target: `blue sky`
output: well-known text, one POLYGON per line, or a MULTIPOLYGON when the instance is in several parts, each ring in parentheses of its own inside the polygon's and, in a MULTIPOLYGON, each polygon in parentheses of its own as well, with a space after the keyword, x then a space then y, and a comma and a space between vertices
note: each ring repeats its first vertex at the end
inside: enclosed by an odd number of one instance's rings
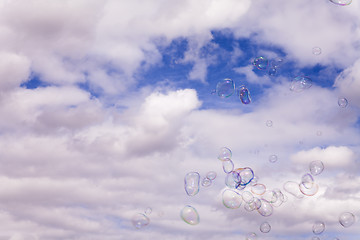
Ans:
POLYGON ((0 114, 0 218, 3 226, 0 239, 18 240, 163 239, 191 240, 196 239, 245 239, 248 234, 255 233, 258 239, 312 239, 314 222, 319 221, 325 223, 325 231, 317 236, 321 239, 358 239, 360 226, 360 120, 360 4, 355 1, 343 6, 330 1, 240 0, 133 1, 97 0, 31 0, 7 1, 0 1, 0 114), (218 157, 221 147, 231 148, 234 168, 251 168, 261 185, 248 184, 244 190, 232 189, 241 206, 231 209, 224 206, 223 192, 230 189, 224 184, 227 176, 218 157), (243 104, 236 93, 227 98, 220 98, 215 91, 218 82, 228 78, 233 80, 236 87, 245 85, 251 96, 251 104, 243 104), (210 170, 218 174, 209 187, 200 186, 199 192, 193 196, 186 195, 183 178, 190 172, 199 172, 201 181, 210 170), (305 196, 298 187, 304 174, 310 173, 309 165, 313 161, 322 161, 324 171, 314 177, 313 188, 302 190, 310 192, 318 186, 318 191, 312 196, 305 196), (254 59, 261 56, 270 60, 283 59, 274 76, 253 66, 254 59), (188 204, 197 210, 200 221, 195 225, 187 224, 180 216, 181 210, 188 204), (291 83, 297 75, 312 79, 312 86, 301 91, 290 91, 291 83), (270 197, 280 190, 285 200, 267 204, 274 212, 265 217, 260 214, 270 197), (249 192, 264 203, 260 210, 246 211, 249 192), (353 213, 355 221, 350 227, 342 227, 338 217, 345 212, 353 213), (131 223, 135 215, 146 213, 149 224, 138 229, 131 223), (269 233, 260 232, 260 226, 265 220, 272 226, 269 233), (339 98, 347 98, 348 104, 345 108, 338 105, 339 98), (255 194, 263 186, 267 187, 264 195, 255 194), (271 155, 277 155, 277 162, 268 161, 271 155), (314 47, 322 49, 320 54, 313 54, 314 47))

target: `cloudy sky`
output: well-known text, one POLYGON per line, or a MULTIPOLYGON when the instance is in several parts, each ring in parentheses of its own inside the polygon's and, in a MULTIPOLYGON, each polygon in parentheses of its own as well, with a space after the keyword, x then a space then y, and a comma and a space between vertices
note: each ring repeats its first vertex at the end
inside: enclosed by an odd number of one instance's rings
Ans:
MULTIPOLYGON (((319 238, 357 240, 360 232, 360 1, 342 6, 327 0, 182 0, 0 0, 0 7, 0 240, 57 240, 170 239, 183 240, 206 239, 242 240, 251 231, 260 239, 310 239, 315 236, 312 230, 314 222, 321 221, 327 226, 319 238), (272 216, 264 217, 256 211, 246 211, 244 201, 238 209, 227 209, 222 202, 222 193, 226 188, 222 162, 217 159, 221 147, 230 147, 235 168, 250 167, 268 190, 279 189, 286 195, 284 204, 274 208, 272 216), (313 177, 319 189, 315 195, 295 197, 282 188, 287 181, 299 183, 303 175, 310 172, 309 163, 316 160, 324 162, 324 172, 313 177), (196 196, 187 196, 184 187, 184 177, 189 172, 198 172, 202 178, 210 171, 215 171, 217 176, 209 187, 202 187, 196 196), (251 94, 251 104, 243 104, 236 93, 226 98, 219 97, 216 85, 227 78, 232 79, 236 86, 245 85, 251 94), (194 207, 201 218, 198 225, 189 225, 180 218, 180 211, 187 205, 194 207), (312 80, 312 87, 299 91, 290 91, 291 82, 297 76, 306 76, 312 80), (151 223, 139 229, 132 225, 133 215, 146 212, 151 223), (339 216, 344 212, 354 213, 356 223, 346 228, 339 224, 339 216), (259 55, 269 60, 268 69, 262 70, 251 64, 259 55), (265 220, 271 225, 270 233, 262 233, 259 228, 265 220), (272 62, 282 59, 274 74, 269 74, 272 62), (347 107, 339 106, 338 98, 347 98, 347 107), (277 162, 269 162, 269 155, 277 155, 277 162)), ((239 192, 250 191, 250 186, 239 192)))

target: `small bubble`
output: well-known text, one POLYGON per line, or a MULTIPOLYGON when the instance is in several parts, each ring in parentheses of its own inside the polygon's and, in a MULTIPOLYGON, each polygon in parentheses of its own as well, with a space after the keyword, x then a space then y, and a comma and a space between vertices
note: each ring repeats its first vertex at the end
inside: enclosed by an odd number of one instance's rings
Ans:
POLYGON ((253 65, 259 69, 260 70, 266 70, 268 66, 268 59, 265 57, 260 56, 260 57, 255 58, 253 62, 253 65))
POLYGON ((187 173, 184 179, 184 184, 185 190, 187 194, 187 195, 192 196, 196 195, 199 191, 200 175, 199 173, 195 172, 190 172, 188 173, 187 173))
POLYGON ((242 193, 242 197, 244 201, 244 202, 249 203, 253 202, 254 201, 254 197, 251 192, 247 191, 245 191, 242 193))
POLYGON ((229 159, 231 159, 232 155, 232 153, 230 149, 226 147, 222 147, 221 149, 220 147, 220 153, 219 151, 218 159, 222 161, 229 159))
POLYGON ((222 197, 223 203, 225 207, 232 209, 235 209, 240 207, 242 203, 242 196, 238 193, 232 190, 228 189, 227 189, 223 192, 222 197))
POLYGON ((253 194, 260 195, 264 194, 266 190, 266 186, 262 184, 256 184, 252 186, 251 187, 251 191, 253 194))
POLYGON ((234 92, 235 90, 235 85, 233 81, 233 80, 227 78, 217 83, 216 89, 216 93, 217 91, 219 97, 224 98, 230 97, 234 92))
POLYGON ((346 212, 342 213, 339 217, 339 221, 342 226, 346 228, 351 226, 355 221, 355 217, 354 214, 353 214, 349 212, 346 212))
POLYGON ((284 61, 283 59, 278 57, 279 58, 276 58, 271 61, 271 65, 273 68, 277 68, 281 66, 282 65, 284 61))
POLYGON ((257 238, 257 237, 256 233, 251 232, 253 233, 248 233, 245 238, 245 240, 256 240, 257 238))
POLYGON ((229 173, 233 171, 234 169, 234 165, 231 159, 226 159, 228 160, 224 160, 222 163, 223 167, 223 171, 226 173, 229 173))
POLYGON ((252 169, 248 167, 244 167, 246 168, 239 168, 235 170, 235 171, 239 173, 240 179, 240 185, 245 186, 251 182, 251 181, 254 177, 254 173, 252 169))
POLYGON ((271 67, 270 69, 269 67, 268 74, 271 76, 275 76, 277 72, 277 69, 275 67, 271 67))
POLYGON ((213 180, 217 177, 217 173, 215 171, 211 171, 207 173, 206 176, 208 179, 213 180))
POLYGON ((337 5, 344 6, 351 4, 352 0, 331 0, 329 1, 337 5))
POLYGON ((138 229, 142 228, 146 226, 150 223, 150 219, 145 215, 141 213, 138 213, 134 215, 132 219, 132 223, 134 227, 138 229))
POLYGON ((292 81, 290 86, 290 90, 296 92, 301 92, 306 89, 310 88, 312 85, 312 81, 309 77, 303 76, 296 76, 292 81))
POLYGON ((310 171, 313 176, 321 174, 324 169, 324 164, 319 160, 315 160, 317 161, 312 161, 309 165, 309 167, 310 171))
POLYGON ((273 207, 272 207, 271 203, 264 199, 259 200, 261 201, 261 207, 258 209, 256 210, 260 213, 259 214, 265 217, 267 217, 271 215, 272 215, 273 211, 273 207))
POLYGON ((345 98, 339 98, 338 101, 338 105, 343 108, 346 108, 348 104, 348 100, 345 98))
POLYGON ((193 207, 189 205, 187 205, 181 210, 180 215, 184 222, 185 222, 191 225, 197 225, 200 221, 199 215, 196 209, 193 207))
POLYGON ((271 225, 267 222, 263 222, 260 226, 260 230, 262 233, 266 233, 270 232, 271 228, 271 225))
POLYGON ((318 235, 324 232, 325 228, 325 223, 320 221, 316 221, 313 226, 312 229, 313 233, 317 235, 318 235))
POLYGON ((216 94, 216 90, 214 89, 211 91, 211 95, 215 95, 216 94))
POLYGON ((273 124, 272 120, 267 120, 266 123, 267 128, 268 127, 272 127, 273 125, 273 124))
POLYGON ((225 182, 226 186, 228 186, 230 188, 238 188, 240 182, 240 178, 239 173, 238 173, 234 171, 231 172, 226 175, 225 182))
POLYGON ((320 55, 322 51, 320 47, 315 47, 312 49, 312 53, 315 55, 320 55))
POLYGON ((312 188, 313 184, 314 184, 314 180, 311 174, 308 173, 303 175, 301 180, 301 184, 305 186, 304 187, 308 189, 312 188))
POLYGON ((269 162, 274 163, 278 160, 277 155, 270 155, 269 158, 269 162))
POLYGON ((148 207, 147 207, 144 212, 146 216, 147 214, 147 216, 150 215, 152 212, 152 208, 148 207))
POLYGON ((203 187, 207 187, 211 186, 212 182, 213 181, 207 178, 206 176, 204 179, 203 177, 201 184, 203 187))
POLYGON ((249 90, 243 85, 239 87, 238 87, 236 91, 237 91, 237 96, 238 94, 239 98, 243 104, 247 104, 251 103, 251 98, 249 90))

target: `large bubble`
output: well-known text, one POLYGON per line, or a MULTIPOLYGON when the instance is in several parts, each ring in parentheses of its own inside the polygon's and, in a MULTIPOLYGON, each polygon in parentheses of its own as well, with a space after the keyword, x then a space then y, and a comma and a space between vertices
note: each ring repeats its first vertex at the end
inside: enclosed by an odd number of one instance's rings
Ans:
POLYGON ((253 194, 260 195, 264 194, 266 190, 266 186, 262 184, 253 184, 255 185, 251 186, 251 191, 253 194))
POLYGON ((308 189, 312 188, 313 184, 314 184, 314 180, 311 174, 307 173, 308 174, 304 174, 302 177, 301 182, 300 184, 304 186, 304 187, 308 189))
POLYGON ((344 6, 351 4, 352 0, 331 0, 329 1, 337 5, 344 6))
POLYGON ((325 228, 325 223, 321 221, 316 221, 313 226, 312 229, 313 233, 317 235, 318 235, 324 232, 325 228))
POLYGON ((216 88, 216 92, 217 92, 219 97, 224 98, 226 98, 230 96, 234 93, 235 89, 235 85, 233 81, 233 80, 227 78, 223 80, 218 82, 216 88))
POLYGON ((260 57, 255 58, 253 62, 253 65, 259 69, 260 70, 266 70, 268 66, 268 59, 265 57, 260 56, 260 57))
POLYGON ((243 104, 247 104, 251 103, 251 100, 250 91, 243 85, 237 88, 237 94, 239 97, 239 98, 243 104))
POLYGON ((314 182, 310 188, 305 187, 305 185, 303 184, 299 184, 299 188, 302 193, 307 196, 311 196, 315 195, 318 191, 319 187, 318 188, 318 184, 315 183, 314 182))
POLYGON ((187 173, 184 179, 184 184, 185 190, 187 194, 187 195, 192 196, 196 195, 199 191, 200 175, 199 173, 195 172, 190 172, 188 173, 187 173))
POLYGON ((245 186, 250 183, 253 178, 254 178, 254 173, 252 169, 248 167, 244 167, 246 168, 239 168, 235 170, 235 171, 239 173, 240 177, 240 184, 241 186, 245 186))
POLYGON ((189 205, 187 205, 181 210, 180 215, 183 220, 187 223, 191 225, 197 225, 200 221, 199 215, 196 209, 193 207, 189 205))
POLYGON ((223 171, 226 173, 229 173, 233 171, 234 169, 234 164, 231 159, 227 159, 222 162, 223 167, 223 171))
POLYGON ((260 226, 260 230, 262 233, 266 233, 270 232, 271 228, 271 225, 267 222, 263 222, 260 226))
POLYGON ((232 155, 232 153, 230 149, 226 147, 222 147, 221 149, 220 147, 220 153, 219 151, 218 159, 222 161, 229 159, 231 159, 232 155))
POLYGON ((242 203, 242 196, 238 193, 235 191, 228 189, 227 189, 223 192, 222 197, 223 203, 225 207, 232 209, 235 209, 240 207, 242 203))
POLYGON ((309 167, 310 171, 313 176, 318 175, 324 170, 324 164, 319 160, 315 160, 317 161, 312 161, 309 165, 309 167))
POLYGON ((312 85, 312 81, 309 77, 303 76, 296 76, 292 81, 290 86, 290 90, 296 92, 301 92, 306 89, 310 88, 312 85))
POLYGON ((346 212, 342 213, 339 217, 339 222, 342 226, 346 228, 351 226, 355 221, 355 217, 354 214, 353 214, 349 212, 346 212))
POLYGON ((238 188, 240 181, 240 176, 238 172, 233 171, 231 172, 226 175, 225 182, 226 186, 228 186, 230 188, 238 188))
POLYGON ((146 226, 150 223, 150 219, 144 214, 140 213, 135 214, 132 218, 132 223, 134 227, 138 229, 142 228, 146 226))
POLYGON ((261 199, 261 205, 259 209, 256 210, 260 213, 259 214, 265 217, 271 216, 273 212, 273 208, 270 202, 266 201, 265 199, 261 199))

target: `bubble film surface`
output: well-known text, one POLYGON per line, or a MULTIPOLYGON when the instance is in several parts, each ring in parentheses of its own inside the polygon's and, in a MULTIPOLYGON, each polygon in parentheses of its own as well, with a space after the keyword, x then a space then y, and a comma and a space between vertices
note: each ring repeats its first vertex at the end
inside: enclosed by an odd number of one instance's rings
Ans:
POLYGON ((230 97, 234 93, 235 89, 235 85, 233 81, 233 80, 227 78, 223 80, 218 82, 216 87, 216 91, 219 97, 224 98, 230 97))
POLYGON ((262 70, 266 70, 268 66, 268 62, 269 62, 267 58, 265 57, 260 56, 260 57, 255 58, 253 62, 253 64, 257 69, 262 70))
POLYGON ((150 220, 146 215, 141 213, 139 213, 135 214, 132 218, 132 223, 135 228, 140 229, 148 225, 149 225, 150 221, 150 220))
POLYGON ((296 76, 292 81, 290 86, 290 90, 294 92, 298 92, 298 93, 310 88, 312 85, 312 81, 309 77, 303 76, 296 76))
POLYGON ((240 207, 242 203, 242 196, 238 193, 232 190, 228 189, 224 191, 222 195, 222 199, 224 206, 231 209, 235 209, 240 207))
POLYGON ((260 231, 263 233, 269 233, 271 229, 271 227, 269 223, 267 222, 263 222, 260 226, 260 231))
POLYGON ((317 161, 313 161, 309 164, 309 168, 312 175, 314 176, 318 175, 322 173, 324 169, 324 164, 319 160, 315 160, 317 161))
POLYGON ((342 213, 339 217, 339 222, 343 227, 347 228, 354 224, 355 220, 355 215, 353 213, 347 212, 342 213))
POLYGON ((185 190, 187 194, 187 195, 192 196, 196 195, 199 191, 200 178, 200 174, 196 172, 190 172, 188 173, 187 173, 184 179, 184 184, 185 190))
POLYGON ((316 221, 313 226, 312 229, 313 233, 317 235, 318 235, 323 233, 325 229, 325 223, 321 221, 316 221))
POLYGON ((200 220, 199 214, 198 214, 197 210, 193 207, 189 205, 187 205, 181 210, 180 215, 183 221, 191 225, 195 225, 199 224, 200 220))

